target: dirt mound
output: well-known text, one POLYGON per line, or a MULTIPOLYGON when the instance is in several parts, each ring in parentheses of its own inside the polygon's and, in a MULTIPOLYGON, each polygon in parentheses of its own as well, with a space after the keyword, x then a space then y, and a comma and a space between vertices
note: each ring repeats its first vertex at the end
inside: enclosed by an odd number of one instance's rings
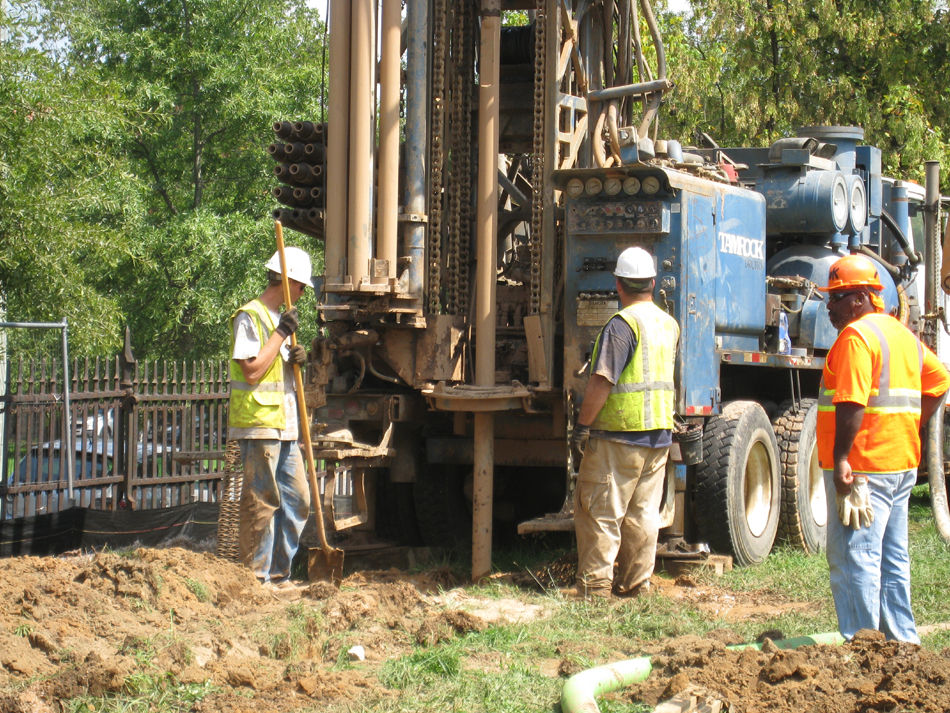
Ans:
POLYGON ((863 713, 906 710, 935 711, 950 710, 950 653, 935 654, 912 644, 888 641, 879 632, 861 631, 851 643, 840 646, 814 645, 792 650, 780 650, 768 639, 760 652, 750 647, 740 651, 729 650, 721 640, 688 636, 672 640, 652 657, 653 671, 647 681, 632 688, 631 699, 653 706, 691 687, 703 689, 727 704, 730 713, 750 713, 767 710, 776 713, 863 713))
POLYGON ((218 690, 196 705, 195 710, 222 712, 288 710, 333 701, 356 701, 370 693, 382 695, 374 673, 385 660, 408 653, 417 642, 436 643, 486 625, 479 617, 448 607, 431 596, 440 586, 433 578, 396 572, 362 573, 347 578, 340 590, 318 582, 311 585, 298 603, 281 602, 263 590, 247 569, 208 554, 175 548, 59 558, 19 558, 0 561, 0 713, 59 711, 63 702, 81 695, 128 691, 139 677, 170 677, 185 684, 211 684, 218 690), (355 670, 331 670, 357 645, 364 656, 355 670))

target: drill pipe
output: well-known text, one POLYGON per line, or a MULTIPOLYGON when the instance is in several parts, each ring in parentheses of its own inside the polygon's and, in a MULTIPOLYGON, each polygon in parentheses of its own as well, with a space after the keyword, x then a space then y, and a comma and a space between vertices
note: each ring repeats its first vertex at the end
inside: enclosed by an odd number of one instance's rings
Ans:
POLYGON ((302 163, 290 164, 289 171, 294 183, 305 185, 312 185, 323 182, 322 175, 323 170, 321 166, 312 166, 302 163))
POLYGON ((310 206, 314 204, 318 204, 322 205, 322 188, 318 187, 306 188, 308 187, 297 187, 292 190, 295 205, 304 206, 310 206))
POLYGON ((307 143, 305 146, 305 154, 307 162, 312 164, 319 163, 325 163, 326 159, 326 147, 321 143, 307 143))
POLYGON ((285 144, 283 147, 284 153, 284 161, 290 163, 297 163, 304 159, 306 146, 305 144, 298 142, 285 144))
POLYGON ((296 206, 297 202, 295 199, 295 189, 289 186, 280 186, 272 189, 272 194, 275 199, 282 204, 292 207, 296 206))
POLYGON ((293 123, 293 129, 296 139, 303 142, 320 141, 323 137, 324 128, 322 124, 306 121, 293 123))
POLYGON ((273 124, 273 129, 274 131, 280 139, 288 140, 293 136, 294 132, 293 124, 288 121, 278 121, 273 124))

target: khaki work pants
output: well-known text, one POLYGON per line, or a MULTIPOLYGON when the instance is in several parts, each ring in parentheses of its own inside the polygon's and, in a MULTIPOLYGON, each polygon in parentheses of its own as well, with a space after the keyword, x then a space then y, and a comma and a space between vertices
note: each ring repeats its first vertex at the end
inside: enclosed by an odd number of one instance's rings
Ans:
POLYGON ((614 562, 618 563, 618 579, 614 588, 620 594, 630 593, 649 579, 654 569, 659 523, 659 508, 663 493, 665 468, 670 447, 654 448, 628 445, 591 437, 588 443, 577 479, 574 501, 574 518, 578 550, 577 586, 587 592, 604 595, 611 592, 614 562))

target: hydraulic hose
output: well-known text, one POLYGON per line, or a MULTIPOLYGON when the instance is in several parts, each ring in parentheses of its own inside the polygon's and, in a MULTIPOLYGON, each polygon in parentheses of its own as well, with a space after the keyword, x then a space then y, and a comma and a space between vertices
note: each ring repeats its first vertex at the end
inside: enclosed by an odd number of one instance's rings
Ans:
MULTIPOLYGON (((600 713, 595 697, 646 680, 652 670, 650 657, 640 657, 587 670, 573 676, 566 682, 562 691, 561 708, 563 713, 600 713)), ((790 638, 773 642, 779 649, 793 649, 807 645, 840 645, 845 639, 837 632, 790 638)), ((742 644, 725 648, 736 651, 748 648, 761 649, 762 644, 742 644)))
POLYGON ((943 439, 944 433, 944 406, 941 402, 928 424, 927 437, 927 465, 931 504, 937 530, 940 537, 945 543, 950 544, 950 507, 948 501, 946 478, 944 471, 943 439))
POLYGON ((887 211, 882 210, 881 215, 882 220, 886 226, 894 235, 902 250, 905 254, 912 265, 917 266, 923 259, 919 252, 915 252, 912 248, 908 239, 903 233, 896 221, 887 211))

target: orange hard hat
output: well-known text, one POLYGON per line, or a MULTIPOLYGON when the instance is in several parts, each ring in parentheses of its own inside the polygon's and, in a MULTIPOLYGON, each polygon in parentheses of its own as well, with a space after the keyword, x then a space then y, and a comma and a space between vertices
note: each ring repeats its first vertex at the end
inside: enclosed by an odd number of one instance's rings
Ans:
POLYGON ((817 287, 820 292, 831 292, 850 289, 858 287, 865 287, 879 291, 884 289, 872 260, 860 255, 851 255, 840 258, 832 264, 829 270, 828 287, 817 287))

